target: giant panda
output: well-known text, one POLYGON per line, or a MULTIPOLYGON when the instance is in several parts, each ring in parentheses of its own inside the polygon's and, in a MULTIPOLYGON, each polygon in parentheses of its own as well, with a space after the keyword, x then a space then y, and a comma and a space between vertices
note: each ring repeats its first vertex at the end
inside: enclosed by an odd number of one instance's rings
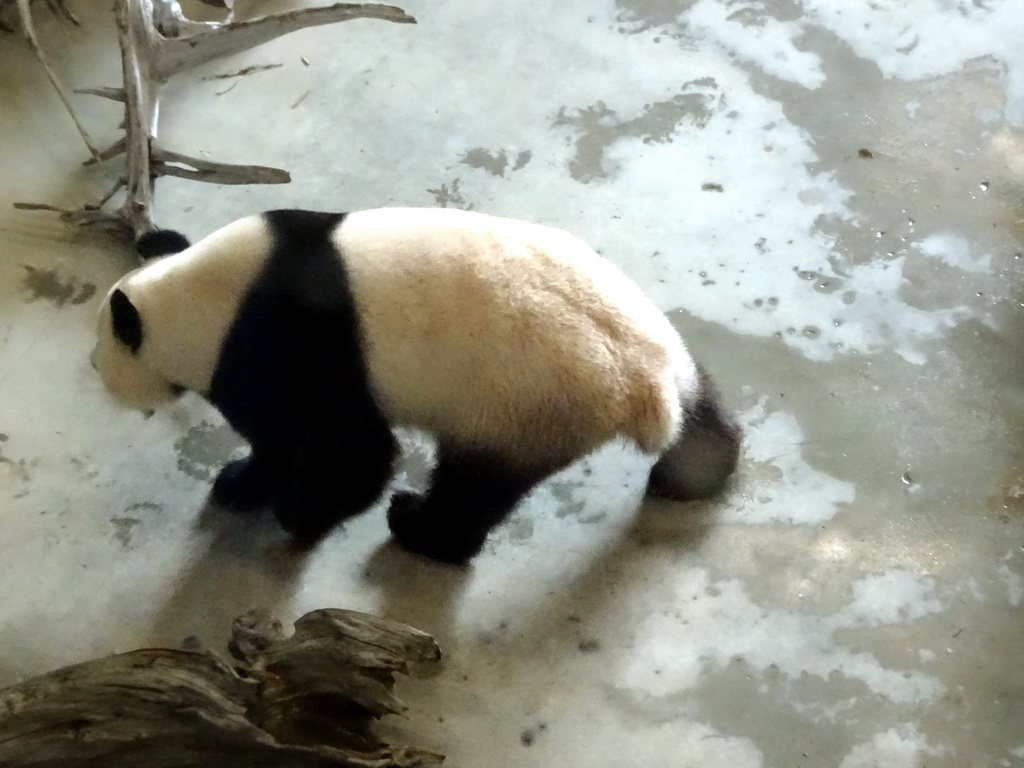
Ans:
POLYGON ((480 551, 488 535, 539 482, 619 436, 655 458, 648 493, 681 500, 709 497, 723 488, 737 463, 741 431, 663 313, 623 273, 576 237, 553 227, 456 209, 382 208, 343 214, 281 209, 237 220, 193 244, 174 231, 158 230, 138 240, 139 253, 154 257, 113 285, 102 303, 92 361, 108 390, 121 401, 147 413, 188 390, 204 396, 251 446, 249 457, 225 465, 212 486, 214 502, 241 511, 271 505, 282 527, 301 542, 314 543, 337 523, 379 500, 391 478, 398 448, 392 427, 418 427, 437 438, 437 463, 425 494, 397 492, 389 503, 388 526, 400 546, 437 560, 464 564, 480 551))

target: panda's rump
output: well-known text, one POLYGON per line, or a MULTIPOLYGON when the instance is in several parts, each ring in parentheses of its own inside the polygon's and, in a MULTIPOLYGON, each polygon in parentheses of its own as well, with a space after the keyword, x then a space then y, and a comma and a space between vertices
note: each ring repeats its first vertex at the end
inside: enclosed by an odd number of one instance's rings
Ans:
POLYGON ((502 454, 509 459, 570 460, 621 434, 633 440, 644 450, 656 454, 671 442, 679 425, 676 336, 661 314, 629 283, 573 237, 555 230, 480 216, 425 218, 403 228, 392 223, 386 238, 372 220, 373 211, 350 215, 338 237, 359 311, 367 369, 380 406, 392 423, 419 427, 449 441, 502 454))
POLYGON ((391 422, 422 428, 458 444, 495 451, 510 457, 532 456, 568 459, 586 453, 622 433, 653 454, 669 444, 677 423, 675 390, 669 375, 622 360, 606 346, 572 336, 533 327, 524 319, 522 329, 496 322, 480 324, 472 333, 486 338, 484 343, 466 345, 465 340, 436 333, 415 348, 383 345, 369 351, 367 364, 378 401, 391 422))

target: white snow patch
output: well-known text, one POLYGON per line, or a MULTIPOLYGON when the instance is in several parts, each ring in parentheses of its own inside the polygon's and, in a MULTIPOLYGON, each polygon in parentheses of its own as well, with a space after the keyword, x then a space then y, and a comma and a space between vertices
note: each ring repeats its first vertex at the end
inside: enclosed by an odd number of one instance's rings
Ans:
POLYGON ((797 83, 809 89, 817 89, 826 79, 818 56, 798 49, 793 42, 803 31, 805 26, 802 22, 780 21, 769 14, 765 3, 755 0, 723 3, 718 0, 699 0, 685 16, 687 35, 701 39, 706 44, 716 44, 774 77, 797 83))
POLYGON ((941 612, 942 604, 936 595, 936 586, 933 580, 905 570, 894 569, 880 574, 868 575, 852 584, 854 599, 835 615, 835 620, 848 627, 875 627, 902 623, 941 612))
POLYGON ((706 569, 692 568, 675 576, 671 611, 651 616, 637 628, 637 647, 620 673, 621 687, 648 696, 669 696, 696 686, 704 674, 719 671, 739 656, 752 669, 762 673, 771 667, 792 680, 808 674, 827 681, 834 674, 862 682, 873 694, 898 704, 917 704, 935 700, 946 689, 937 679, 919 671, 886 669, 874 655, 842 645, 833 638, 838 631, 903 623, 944 610, 931 581, 900 570, 864 578, 853 583, 854 600, 832 615, 824 616, 790 610, 770 610, 753 602, 738 579, 712 582, 706 569))
POLYGON ((911 724, 902 724, 875 735, 870 742, 856 746, 842 761, 839 768, 922 768, 922 758, 942 754, 944 750, 931 747, 923 735, 911 724))
POLYGON ((753 462, 755 466, 772 467, 772 472, 754 474, 748 488, 741 477, 741 492, 735 495, 736 501, 722 515, 722 521, 752 524, 763 524, 776 521, 797 524, 815 524, 832 518, 843 503, 853 502, 855 495, 855 485, 834 478, 810 466, 802 457, 804 435, 796 418, 782 411, 768 412, 767 398, 763 397, 757 404, 739 416, 746 436, 744 441, 745 463, 753 462))
POLYGON ((977 255, 972 254, 970 245, 967 239, 947 233, 929 235, 915 245, 922 254, 936 258, 946 265, 968 272, 986 273, 990 271, 992 258, 991 254, 977 255))
POLYGON ((879 259, 851 268, 843 288, 843 293, 852 293, 853 298, 843 310, 843 325, 834 335, 850 349, 869 351, 891 349, 911 364, 923 365, 927 360, 921 349, 921 342, 941 337, 944 332, 972 315, 972 311, 965 306, 945 309, 925 310, 910 306, 900 298, 900 290, 905 282, 904 271, 906 255, 888 259, 879 259))
POLYGON ((1004 113, 1007 120, 1016 125, 1024 125, 1024 58, 1020 54, 1020 41, 1024 39, 1024 17, 1019 0, 991 0, 981 3, 970 0, 917 0, 911 3, 900 0, 881 0, 869 3, 850 3, 831 0, 801 0, 807 23, 821 24, 849 44, 860 57, 873 61, 886 76, 908 80, 920 80, 956 72, 971 60, 987 57, 996 60, 1005 71, 1006 104, 1004 113))
POLYGON ((1008 599, 1011 605, 1015 607, 1019 606, 1024 596, 1024 578, 1019 574, 1010 569, 1004 562, 997 570, 999 576, 1005 585, 1007 590, 1008 599))

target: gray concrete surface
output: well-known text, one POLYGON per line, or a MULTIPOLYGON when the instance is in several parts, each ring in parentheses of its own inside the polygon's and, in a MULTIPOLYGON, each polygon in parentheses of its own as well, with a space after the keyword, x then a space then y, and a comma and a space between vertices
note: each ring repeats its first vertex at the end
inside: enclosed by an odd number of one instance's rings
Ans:
MULTIPOLYGON (((128 251, 43 215, 13 211, 16 199, 76 206, 105 191, 118 169, 83 170, 84 149, 21 39, 0 34, 0 635, 0 684, 99 654, 196 635, 218 647, 233 615, 266 604, 288 620, 311 608, 334 605, 383 613, 436 633, 448 656, 441 675, 402 688, 414 707, 402 731, 461 766, 826 766, 1024 766, 1024 52, 1024 6, 1014 0, 866 4, 821 0, 629 0, 540 4, 408 1, 417 27, 362 21, 298 33, 176 79, 166 90, 160 136, 166 147, 223 161, 275 164, 294 174, 287 187, 221 187, 165 179, 158 186, 158 221, 199 236, 236 217, 268 207, 303 206, 340 210, 387 204, 447 204, 537 220, 572 229, 626 269, 677 322, 749 429, 741 471, 726 497, 700 505, 640 504, 646 464, 614 445, 540 488, 467 573, 436 567, 390 549, 381 504, 299 559, 270 521, 234 519, 204 506, 213 472, 240 446, 216 415, 195 399, 146 421, 109 401, 87 363, 98 296, 133 262, 128 251), (284 65, 232 81, 203 79, 263 63, 284 65)), ((77 2, 84 28, 61 25, 40 5, 38 25, 59 70, 72 86, 119 83, 109 4, 77 2)), ((114 139, 118 107, 79 95, 74 102, 100 142, 114 139)), ((401 483, 419 482, 430 445, 411 434, 401 483)), ((286 6, 239 2, 242 15, 286 6)))

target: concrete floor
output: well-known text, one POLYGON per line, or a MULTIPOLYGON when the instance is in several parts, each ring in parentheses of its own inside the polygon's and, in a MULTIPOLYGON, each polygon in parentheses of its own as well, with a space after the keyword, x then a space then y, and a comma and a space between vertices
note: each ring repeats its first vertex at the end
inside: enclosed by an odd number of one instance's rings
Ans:
MULTIPOLYGON (((0 35, 0 515, 0 684, 93 656, 196 635, 219 649, 233 616, 264 604, 287 620, 316 607, 346 607, 390 615, 436 634, 448 657, 441 675, 401 686, 413 709, 402 730, 412 741, 448 754, 451 766, 841 766, 1024 766, 1024 47, 1024 9, 1018 0, 854 4, 824 0, 627 0, 529 5, 481 0, 407 1, 418 27, 362 21, 301 32, 178 78, 165 91, 160 139, 167 148, 224 161, 277 165, 294 174, 286 187, 220 187, 170 179, 158 183, 158 222, 198 236, 253 210, 291 205, 343 210, 386 204, 453 205, 542 221, 571 229, 625 268, 669 313, 743 418, 749 434, 735 488, 712 504, 640 504, 646 463, 614 445, 539 489, 468 572, 434 566, 389 548, 381 504, 299 559, 269 520, 244 520, 204 507, 211 477, 240 445, 216 414, 194 399, 148 421, 111 403, 87 363, 98 296, 133 263, 129 252, 96 235, 71 231, 51 216, 11 210, 16 199, 75 206, 101 195, 120 167, 83 171, 84 148, 21 39, 0 35), (264 63, 283 65, 232 81, 203 79, 264 63)), ((40 5, 36 21, 58 69, 72 87, 120 84, 108 3, 79 3, 83 29, 60 24, 40 5)), ((120 112, 114 104, 76 95, 75 104, 99 142, 113 141, 120 112)), ((419 483, 430 445, 411 435, 402 483, 419 483)), ((285 6, 239 2, 243 16, 285 6)))

